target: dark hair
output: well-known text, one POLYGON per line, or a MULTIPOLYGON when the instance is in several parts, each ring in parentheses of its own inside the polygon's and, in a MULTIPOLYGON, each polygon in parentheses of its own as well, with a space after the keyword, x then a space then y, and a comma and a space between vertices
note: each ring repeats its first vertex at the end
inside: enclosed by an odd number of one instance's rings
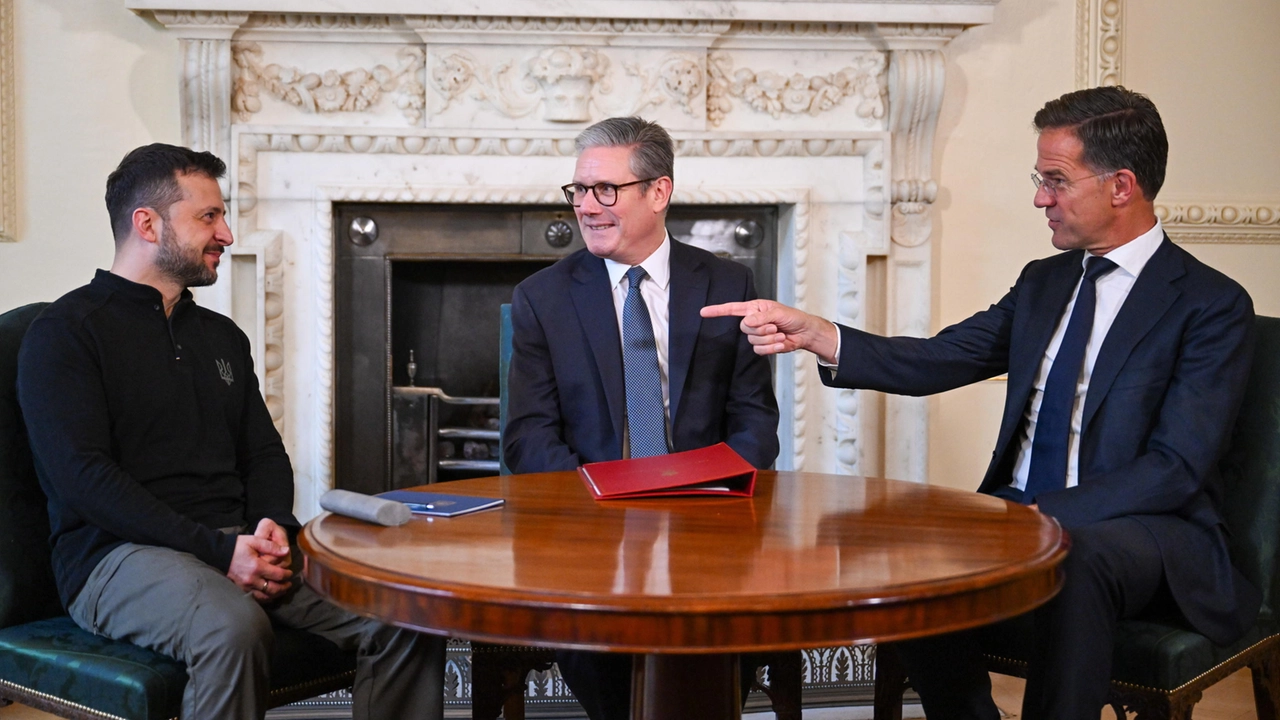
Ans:
POLYGON ((1047 103, 1033 118, 1037 131, 1068 127, 1083 144, 1083 161, 1097 172, 1111 172, 1123 169, 1132 170, 1147 200, 1154 200, 1164 181, 1168 152, 1168 139, 1158 111, 1149 98, 1120 86, 1092 88, 1068 93, 1047 103))
POLYGON ((159 143, 138 147, 127 154, 107 179, 105 199, 115 239, 119 242, 131 233, 133 211, 142 207, 152 208, 166 218, 170 206, 182 199, 182 191, 177 179, 178 175, 200 174, 216 180, 225 174, 226 164, 210 152, 197 152, 187 148, 159 143))
MULTIPOLYGON (((674 142, 666 130, 656 123, 637 117, 617 117, 603 120, 583 130, 574 141, 578 154, 591 147, 634 147, 629 164, 632 172, 639 178, 655 178, 665 176, 674 179, 674 142)), ((642 187, 647 190, 649 183, 642 187)))

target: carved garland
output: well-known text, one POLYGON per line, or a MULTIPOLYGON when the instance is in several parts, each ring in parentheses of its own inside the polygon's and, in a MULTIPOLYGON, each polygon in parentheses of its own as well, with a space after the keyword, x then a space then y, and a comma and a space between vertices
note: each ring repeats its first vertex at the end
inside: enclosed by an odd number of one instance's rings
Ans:
POLYGON ((885 76, 887 65, 886 54, 878 52, 865 52, 856 56, 853 65, 826 75, 807 77, 798 73, 785 75, 766 70, 758 73, 746 68, 734 70, 731 57, 726 53, 721 52, 708 55, 707 116, 711 126, 719 126, 734 106, 729 97, 738 98, 755 111, 767 113, 776 119, 785 114, 807 114, 815 116, 840 104, 847 98, 856 98, 858 118, 878 120, 884 118, 888 104, 885 76))
POLYGON ((263 51, 259 43, 233 43, 232 55, 239 72, 233 83, 232 108, 241 122, 249 122, 253 114, 261 110, 260 92, 264 90, 272 96, 310 113, 323 113, 365 111, 378 103, 384 93, 395 93, 393 102, 410 122, 416 124, 421 118, 424 105, 424 90, 417 78, 424 62, 425 51, 419 46, 405 46, 396 52, 398 63, 395 71, 383 65, 342 71, 331 69, 320 72, 307 72, 297 68, 263 63, 263 51))

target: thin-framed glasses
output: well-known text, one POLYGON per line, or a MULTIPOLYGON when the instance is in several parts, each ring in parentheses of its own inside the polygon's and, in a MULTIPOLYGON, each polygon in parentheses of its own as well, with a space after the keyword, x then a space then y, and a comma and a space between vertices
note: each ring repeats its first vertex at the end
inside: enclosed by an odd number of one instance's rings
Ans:
POLYGON ((618 190, 630 186, 654 181, 660 178, 656 177, 618 184, 601 182, 590 186, 586 186, 579 183, 568 183, 561 188, 568 203, 575 207, 579 207, 588 190, 592 192, 600 205, 610 207, 616 204, 618 196, 618 190))
POLYGON ((1068 188, 1074 183, 1096 177, 1100 177, 1114 175, 1116 171, 1106 171, 1103 172, 1075 179, 1063 179, 1059 180, 1043 177, 1037 172, 1031 172, 1031 179, 1037 190, 1043 189, 1051 196, 1056 196, 1060 190, 1068 188))

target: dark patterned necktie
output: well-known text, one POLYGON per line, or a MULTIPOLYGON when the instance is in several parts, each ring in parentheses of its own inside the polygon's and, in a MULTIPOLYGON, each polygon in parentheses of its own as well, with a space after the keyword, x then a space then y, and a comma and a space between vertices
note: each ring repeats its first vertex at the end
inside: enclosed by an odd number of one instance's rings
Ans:
POLYGON ((1068 463, 1069 437, 1078 384, 1093 323, 1096 304, 1096 280, 1117 267, 1114 261, 1093 255, 1088 260, 1072 312, 1060 346, 1050 368, 1038 414, 1024 499, 1029 505, 1041 493, 1065 488, 1068 463))
POLYGON ((623 306, 623 353, 628 433, 631 458, 643 458, 667 453, 664 407, 655 336, 647 306, 640 292, 639 285, 647 273, 641 266, 634 266, 626 274, 630 289, 623 306))

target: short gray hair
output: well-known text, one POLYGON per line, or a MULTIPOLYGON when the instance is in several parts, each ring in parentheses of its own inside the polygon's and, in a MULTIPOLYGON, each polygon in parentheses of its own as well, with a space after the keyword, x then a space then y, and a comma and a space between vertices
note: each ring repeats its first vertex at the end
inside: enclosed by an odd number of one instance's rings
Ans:
MULTIPOLYGON (((637 117, 616 117, 601 121, 583 130, 576 138, 575 145, 578 154, 592 147, 633 147, 629 168, 637 178, 655 178, 665 176, 674 179, 674 142, 666 130, 656 123, 637 117)), ((649 188, 647 182, 643 189, 649 188)))

